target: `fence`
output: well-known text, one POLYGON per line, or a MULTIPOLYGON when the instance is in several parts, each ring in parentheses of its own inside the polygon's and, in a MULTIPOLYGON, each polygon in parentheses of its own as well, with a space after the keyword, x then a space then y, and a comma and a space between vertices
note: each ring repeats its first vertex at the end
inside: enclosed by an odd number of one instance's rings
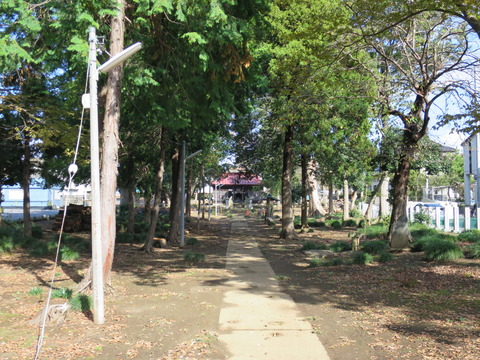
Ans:
POLYGON ((458 233, 465 230, 472 229, 480 229, 480 224, 477 220, 477 214, 470 207, 460 206, 458 203, 452 202, 426 203, 408 202, 407 209, 407 214, 409 221, 414 221, 416 213, 428 214, 430 218, 429 222, 429 226, 441 231, 458 233))

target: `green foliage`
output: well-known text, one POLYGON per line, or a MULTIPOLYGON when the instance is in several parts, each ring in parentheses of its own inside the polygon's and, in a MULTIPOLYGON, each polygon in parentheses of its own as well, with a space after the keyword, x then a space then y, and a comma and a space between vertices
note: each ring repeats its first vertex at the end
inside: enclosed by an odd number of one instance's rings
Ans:
POLYGON ((361 219, 358 224, 358 227, 363 229, 367 227, 367 223, 365 219, 361 219))
POLYGON ((411 244, 411 251, 414 252, 420 252, 424 251, 426 244, 433 238, 427 237, 422 237, 412 242, 414 243, 411 244))
POLYGON ((325 244, 313 242, 308 241, 304 243, 303 244, 301 250, 326 250, 327 248, 327 246, 325 244))
POLYGON ((308 219, 308 225, 312 227, 325 227, 326 225, 324 221, 322 221, 314 219, 308 219))
POLYGON ((116 236, 116 242, 119 243, 133 243, 135 238, 135 235, 124 232, 122 233, 117 233, 116 236))
POLYGON ((309 267, 318 267, 323 265, 323 260, 319 258, 313 257, 315 258, 310 259, 309 263, 309 267))
POLYGON ((379 254, 378 260, 380 263, 384 263, 389 262, 395 259, 395 257, 392 253, 385 251, 380 253, 379 254))
POLYGON ((458 236, 458 241, 463 242, 473 243, 480 242, 480 230, 476 229, 472 229, 470 230, 466 230, 461 232, 458 236))
POLYGON ((353 263, 356 264, 364 265, 369 264, 373 262, 373 257, 371 254, 370 254, 362 251, 355 253, 353 257, 353 263))
POLYGON ((463 258, 463 253, 460 247, 456 244, 451 241, 441 239, 443 240, 427 241, 424 247, 425 257, 426 261, 449 261, 461 258, 463 258))
POLYGON ((34 296, 38 296, 42 295, 43 291, 44 290, 40 287, 37 287, 30 289, 28 293, 30 295, 34 296))
POLYGON ((205 255, 200 253, 190 252, 192 251, 188 251, 184 253, 184 261, 191 262, 201 262, 205 260, 205 255))
POLYGON ((427 225, 431 222, 431 218, 429 214, 426 212, 421 211, 414 214, 414 222, 422 224, 427 225))
POLYGON ((345 260, 341 258, 334 257, 332 258, 326 259, 323 263, 324 266, 338 266, 343 265, 345 264, 345 260))
POLYGON ((29 256, 34 257, 43 257, 49 254, 50 252, 49 248, 47 244, 48 243, 39 242, 34 245, 36 246, 31 247, 29 251, 29 256))
POLYGON ((388 247, 388 245, 386 242, 378 240, 371 240, 373 241, 369 241, 365 242, 362 246, 362 249, 365 253, 372 254, 372 255, 379 254, 386 251, 388 247))
POLYGON ((51 297, 54 298, 59 298, 70 299, 72 296, 73 292, 71 289, 65 288, 60 288, 58 289, 54 289, 52 292, 51 297))
POLYGON ((439 234, 440 233, 436 230, 432 228, 430 228, 422 224, 416 223, 418 224, 414 224, 410 225, 411 235, 414 240, 427 236, 435 236, 439 234))
POLYGON ((379 224, 372 225, 365 228, 366 229, 361 232, 365 234, 367 238, 372 239, 379 239, 386 238, 387 232, 388 234, 388 227, 381 223, 377 223, 379 224))
POLYGON ((67 246, 64 246, 60 248, 60 261, 76 260, 80 258, 80 257, 79 253, 75 250, 67 246))
POLYGON ((357 223, 356 220, 352 219, 348 219, 344 221, 343 222, 343 226, 350 227, 357 227, 357 223))
POLYGON ((198 239, 193 237, 189 238, 188 238, 186 242, 186 245, 192 246, 196 246, 200 245, 200 243, 198 239))
POLYGON ((328 247, 330 248, 329 249, 334 252, 339 252, 348 251, 352 250, 352 247, 350 243, 343 241, 338 241, 328 247))
POLYGON ((91 311, 93 306, 93 301, 91 297, 86 295, 80 294, 78 294, 69 299, 69 303, 72 309, 73 310, 83 312, 91 311))
POLYGON ((337 230, 342 229, 342 223, 340 221, 336 220, 335 220, 330 223, 330 226, 337 230))
POLYGON ((34 225, 32 227, 32 237, 36 239, 41 239, 43 236, 43 231, 41 227, 34 225))
POLYGON ((360 210, 356 208, 355 208, 351 210, 350 209, 349 216, 353 218, 358 218, 362 216, 362 214, 360 210))
POLYGON ((476 242, 468 246, 467 251, 468 258, 469 257, 476 259, 480 259, 480 242, 476 242))
POLYGON ((13 251, 14 247, 14 241, 11 235, 7 234, 0 234, 0 253, 9 253, 13 251))

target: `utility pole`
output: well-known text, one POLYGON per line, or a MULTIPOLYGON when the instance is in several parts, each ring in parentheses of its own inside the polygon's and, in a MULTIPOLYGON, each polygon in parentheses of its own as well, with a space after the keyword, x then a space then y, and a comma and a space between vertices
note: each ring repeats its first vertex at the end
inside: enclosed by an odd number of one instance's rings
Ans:
POLYGON ((93 292, 94 322, 97 324, 104 324, 104 285, 102 259, 101 226, 100 177, 99 154, 99 137, 98 114, 98 105, 97 86, 98 74, 96 54, 97 54, 97 40, 95 28, 91 27, 89 30, 89 41, 90 47, 89 60, 90 82, 90 141, 91 163, 91 185, 92 189, 91 193, 92 241, 92 284, 93 292))

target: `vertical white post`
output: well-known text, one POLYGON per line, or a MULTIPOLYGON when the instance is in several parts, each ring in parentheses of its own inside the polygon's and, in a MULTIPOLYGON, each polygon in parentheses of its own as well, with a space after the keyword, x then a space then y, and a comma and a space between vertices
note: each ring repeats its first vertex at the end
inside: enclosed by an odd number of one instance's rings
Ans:
POLYGON ((444 231, 446 232, 450 231, 450 206, 446 205, 444 208, 444 223, 445 221, 444 227, 444 231))
POLYGON ((99 142, 98 112, 97 91, 97 86, 98 74, 96 60, 97 40, 95 28, 91 27, 89 30, 89 43, 90 47, 89 58, 90 84, 90 139, 91 161, 91 176, 92 198, 91 204, 92 212, 92 274, 93 301, 94 311, 94 322, 97 324, 104 324, 104 282, 103 275, 101 233, 100 190, 99 142))
POLYGON ((464 218, 465 222, 465 226, 464 230, 469 230, 471 227, 471 218, 470 220, 471 214, 470 212, 471 210, 469 206, 465 206, 465 214, 464 218))
POLYGON ((441 208, 439 207, 435 207, 435 227, 437 230, 441 229, 441 208))
POLYGON ((454 232, 456 233, 460 232, 459 219, 459 208, 458 206, 454 206, 453 208, 454 226, 454 232))

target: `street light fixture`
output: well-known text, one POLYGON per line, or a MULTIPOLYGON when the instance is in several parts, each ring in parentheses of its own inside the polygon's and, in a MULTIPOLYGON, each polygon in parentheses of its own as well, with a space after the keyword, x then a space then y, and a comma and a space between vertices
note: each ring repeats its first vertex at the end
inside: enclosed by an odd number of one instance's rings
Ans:
POLYGON ((98 111, 98 97, 97 90, 98 72, 106 73, 116 66, 127 60, 132 55, 141 49, 141 44, 137 43, 119 53, 97 68, 97 39, 95 27, 89 28, 89 60, 90 84, 89 105, 84 107, 90 108, 90 139, 91 161, 91 184, 92 190, 91 194, 92 198, 91 206, 92 226, 92 281, 94 313, 94 323, 99 324, 104 324, 104 290, 103 267, 101 225, 101 214, 100 210, 101 198, 100 187, 99 142, 98 111))

